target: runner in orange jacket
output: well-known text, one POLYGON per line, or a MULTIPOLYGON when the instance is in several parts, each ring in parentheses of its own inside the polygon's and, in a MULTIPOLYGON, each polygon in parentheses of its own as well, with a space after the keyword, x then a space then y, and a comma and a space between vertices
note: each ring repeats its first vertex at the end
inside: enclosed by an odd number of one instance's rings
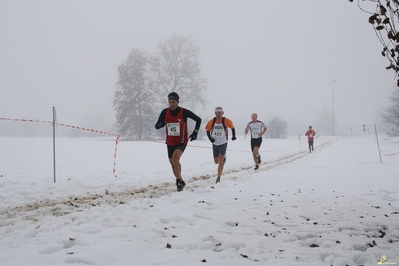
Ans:
POLYGON ((233 123, 229 118, 223 117, 224 112, 222 107, 215 107, 215 117, 209 120, 205 128, 209 139, 212 144, 213 154, 215 164, 218 164, 218 167, 216 183, 219 183, 223 170, 226 159, 226 154, 228 139, 228 128, 230 128, 232 132, 232 136, 231 140, 236 140, 236 134, 235 129, 233 123))

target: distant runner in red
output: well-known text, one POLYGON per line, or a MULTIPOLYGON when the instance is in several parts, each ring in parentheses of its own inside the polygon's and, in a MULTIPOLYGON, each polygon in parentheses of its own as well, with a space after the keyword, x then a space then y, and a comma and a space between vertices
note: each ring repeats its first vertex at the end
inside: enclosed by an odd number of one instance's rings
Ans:
POLYGON ((309 130, 306 132, 305 136, 309 137, 308 138, 309 150, 309 152, 312 152, 314 149, 313 145, 314 139, 314 137, 316 133, 312 128, 312 126, 309 126, 309 130))

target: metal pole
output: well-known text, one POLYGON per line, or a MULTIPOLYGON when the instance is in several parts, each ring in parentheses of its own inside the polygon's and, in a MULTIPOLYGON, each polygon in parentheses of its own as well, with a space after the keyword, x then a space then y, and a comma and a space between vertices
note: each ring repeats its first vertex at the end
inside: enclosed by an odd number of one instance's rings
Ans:
POLYGON ((375 132, 377 143, 379 154, 381 164, 382 162, 382 161, 380 149, 378 138, 377 129, 375 124, 374 123, 375 131, 375 132))
POLYGON ((55 107, 53 107, 53 160, 54 182, 56 182, 56 162, 55 153, 56 155, 55 148, 55 132, 56 120, 56 116, 55 107))
POLYGON ((300 149, 301 147, 301 133, 299 133, 298 138, 300 145, 300 149))

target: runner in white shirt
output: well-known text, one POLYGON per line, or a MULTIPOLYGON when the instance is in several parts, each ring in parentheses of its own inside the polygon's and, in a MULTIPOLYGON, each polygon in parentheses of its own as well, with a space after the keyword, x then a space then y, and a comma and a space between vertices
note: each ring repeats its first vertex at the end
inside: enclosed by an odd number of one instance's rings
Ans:
POLYGON ((255 163, 255 167, 254 170, 258 169, 261 162, 261 157, 259 153, 259 148, 261 147, 262 139, 263 136, 267 129, 266 125, 261 121, 257 120, 258 117, 256 113, 253 113, 251 116, 252 121, 247 124, 245 131, 245 136, 250 130, 251 136, 251 148, 253 156, 253 159, 255 163))

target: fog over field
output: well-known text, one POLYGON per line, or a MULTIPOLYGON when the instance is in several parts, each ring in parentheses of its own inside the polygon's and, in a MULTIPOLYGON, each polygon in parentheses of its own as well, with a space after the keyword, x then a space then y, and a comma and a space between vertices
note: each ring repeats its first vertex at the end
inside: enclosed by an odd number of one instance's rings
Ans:
MULTIPOLYGON (((389 103, 387 98, 395 87, 394 73, 385 69, 389 62, 380 53, 382 48, 368 20, 369 15, 358 9, 356 2, 319 0, 297 1, 212 0, 198 1, 187 0, 121 1, 52 1, 48 0, 28 1, 3 0, 0 4, 0 92, 0 117, 11 118, 30 118, 48 120, 52 118, 52 106, 56 107, 59 122, 92 127, 114 132, 115 112, 112 105, 117 79, 117 67, 124 62, 132 49, 137 48, 153 54, 159 42, 176 34, 190 38, 199 46, 202 75, 209 82, 206 94, 208 101, 205 109, 199 108, 195 110, 202 118, 211 118, 215 106, 222 106, 227 117, 231 118, 241 132, 251 113, 256 112, 264 122, 276 115, 287 121, 289 134, 304 133, 309 125, 321 129, 321 121, 331 120, 333 113, 335 118, 335 133, 341 135, 363 135, 363 123, 369 129, 380 122, 378 113, 389 103)), ((6 131, 15 124, 1 121, 0 130, 6 131)), ((327 129, 325 135, 332 134, 327 129)))

